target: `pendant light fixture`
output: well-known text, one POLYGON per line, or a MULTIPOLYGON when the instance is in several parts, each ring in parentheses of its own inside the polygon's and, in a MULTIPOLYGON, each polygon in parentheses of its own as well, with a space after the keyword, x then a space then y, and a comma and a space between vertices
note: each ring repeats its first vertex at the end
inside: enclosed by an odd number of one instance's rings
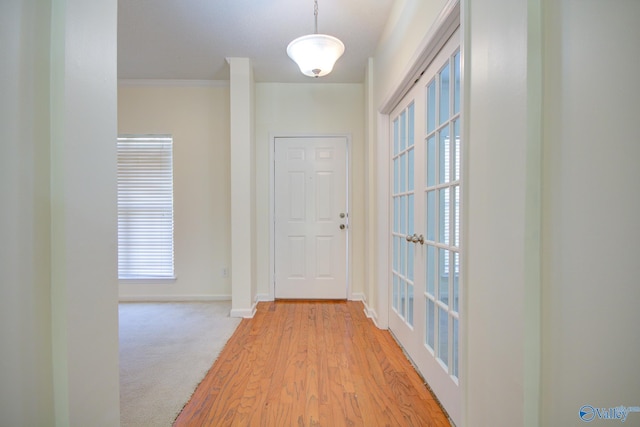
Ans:
POLYGON ((302 73, 311 77, 320 77, 329 74, 332 70, 335 63, 343 53, 345 49, 344 45, 338 38, 328 35, 322 34, 318 34, 318 27, 317 23, 318 15, 318 1, 314 0, 315 32, 295 39, 287 46, 287 53, 290 58, 297 63, 302 73))

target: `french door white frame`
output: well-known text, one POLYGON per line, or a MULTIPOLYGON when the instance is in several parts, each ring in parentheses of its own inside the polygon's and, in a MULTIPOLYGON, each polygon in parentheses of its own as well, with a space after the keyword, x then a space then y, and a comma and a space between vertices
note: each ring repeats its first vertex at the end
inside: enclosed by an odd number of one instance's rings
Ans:
MULTIPOLYGON (((387 196, 378 198, 377 205, 378 216, 377 221, 377 239, 379 243, 376 256, 378 283, 377 281, 378 311, 377 325, 385 329, 389 327, 389 314, 392 309, 389 289, 392 285, 391 252, 391 190, 390 186, 392 149, 390 126, 390 114, 410 90, 439 52, 458 28, 460 29, 461 83, 462 92, 461 103, 462 121, 460 130, 462 139, 465 143, 461 149, 462 160, 460 186, 464 188, 464 177, 466 173, 466 124, 465 115, 466 108, 465 61, 464 49, 465 31, 464 18, 461 11, 460 0, 449 0, 417 49, 399 83, 378 108, 377 121, 377 170, 379 171, 377 181, 378 194, 387 196)), ((459 336, 460 349, 459 360, 459 382, 462 409, 459 420, 453 420, 462 425, 465 418, 466 384, 464 379, 466 368, 466 331, 464 314, 468 305, 464 298, 466 285, 464 262, 460 271, 460 294, 461 302, 460 311, 463 315, 460 325, 459 336)), ((461 235, 460 248, 461 257, 466 258, 464 231, 466 228, 465 191, 461 202, 460 231, 461 235)))
MULTIPOLYGON (((347 225, 351 223, 351 210, 352 202, 351 198, 352 190, 351 169, 352 171, 351 157, 351 135, 331 133, 324 134, 312 133, 304 134, 278 133, 276 134, 270 134, 269 141, 269 249, 269 261, 270 265, 269 280, 269 295, 268 300, 273 301, 275 298, 275 140, 281 138, 342 138, 346 139, 346 153, 347 157, 346 168, 347 191, 346 210, 349 215, 347 225)), ((347 273, 346 277, 347 299, 353 299, 351 283, 352 281, 352 270, 351 265, 353 245, 351 241, 352 237, 349 226, 347 226, 347 256, 346 265, 347 273)))

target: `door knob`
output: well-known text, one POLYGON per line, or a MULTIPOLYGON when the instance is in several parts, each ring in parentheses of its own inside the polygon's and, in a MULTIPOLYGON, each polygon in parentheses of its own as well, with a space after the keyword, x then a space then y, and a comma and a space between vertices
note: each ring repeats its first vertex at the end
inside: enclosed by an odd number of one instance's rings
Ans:
POLYGON ((417 234, 414 234, 412 238, 412 242, 414 243, 418 243, 418 242, 422 245, 424 245, 424 237, 422 234, 418 236, 417 234))
POLYGON ((408 235, 406 236, 406 240, 409 242, 416 243, 420 243, 422 246, 424 243, 424 236, 422 235, 418 235, 415 233, 412 235, 408 235))
POLYGON ((342 231, 343 230, 346 228, 345 224, 340 224, 339 227, 342 231))

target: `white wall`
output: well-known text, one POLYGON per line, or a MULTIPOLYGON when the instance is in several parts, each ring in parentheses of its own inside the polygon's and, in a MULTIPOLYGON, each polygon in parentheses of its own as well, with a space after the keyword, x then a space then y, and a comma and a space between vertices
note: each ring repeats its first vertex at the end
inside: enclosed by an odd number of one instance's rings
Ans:
MULTIPOLYGON (((544 218, 543 350, 542 425, 579 425, 578 410, 583 404, 601 408, 640 405, 640 382, 638 374, 638 362, 640 355, 639 264, 640 244, 640 166, 640 129, 637 124, 640 113, 640 61, 638 43, 640 39, 640 2, 633 0, 608 1, 600 0, 546 0, 545 5, 545 71, 544 218)), ((640 414, 632 413, 624 425, 640 425, 640 414)), ((602 421, 593 425, 606 425, 620 421, 602 421)))
POLYGON ((128 81, 120 84, 118 91, 118 133, 123 134, 172 134, 174 141, 174 212, 175 266, 177 279, 173 281, 135 283, 131 281, 122 281, 119 286, 121 299, 173 300, 194 299, 231 298, 230 213, 230 159, 229 84, 222 82, 143 82, 128 81), (227 269, 227 277, 223 277, 223 269, 227 269))
POLYGON ((42 426, 53 425, 54 414, 51 321, 49 167, 49 75, 50 3, 36 0, 28 1, 13 0, 0 2, 0 54, 2 64, 0 71, 0 189, 0 289, 0 424, 10 426, 42 426))
POLYGON ((347 134, 351 136, 350 166, 350 229, 352 244, 350 252, 351 260, 351 294, 361 295, 363 291, 364 269, 364 106, 363 84, 329 84, 315 82, 302 84, 256 83, 256 220, 258 296, 267 297, 270 291, 271 269, 270 265, 269 184, 269 146, 271 137, 280 135, 335 134, 347 134))

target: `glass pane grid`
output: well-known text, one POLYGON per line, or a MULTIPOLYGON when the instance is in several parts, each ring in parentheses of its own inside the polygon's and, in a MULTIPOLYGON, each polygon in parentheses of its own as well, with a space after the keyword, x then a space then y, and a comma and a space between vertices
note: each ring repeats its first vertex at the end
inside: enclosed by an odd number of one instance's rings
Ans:
POLYGON ((444 369, 457 381, 458 371, 459 274, 460 270, 460 190, 461 168, 460 107, 460 52, 456 51, 427 86, 426 91, 426 126, 424 163, 425 171, 424 191, 425 215, 424 221, 426 246, 425 257, 426 279, 424 296, 425 312, 425 345, 444 369))

